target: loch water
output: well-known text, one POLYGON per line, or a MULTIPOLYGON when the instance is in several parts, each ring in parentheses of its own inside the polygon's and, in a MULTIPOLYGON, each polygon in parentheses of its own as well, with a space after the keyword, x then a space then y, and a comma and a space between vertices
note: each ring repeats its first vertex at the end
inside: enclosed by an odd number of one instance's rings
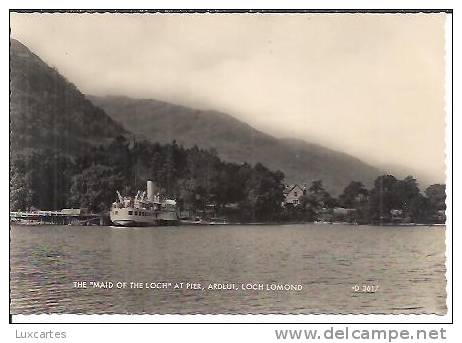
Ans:
POLYGON ((93 226, 10 226, 10 310, 12 314, 66 313, 71 314, 208 314, 212 313, 235 314, 308 314, 317 313, 342 314, 359 313, 374 314, 446 314, 445 239, 446 229, 441 226, 370 226, 311 224, 290 225, 226 225, 128 228, 93 226), (76 288, 74 282, 86 282, 87 288, 76 288), (144 288, 129 288, 130 282, 136 283, 144 288), (104 288, 95 287, 89 282, 96 282, 104 288), (290 289, 268 289, 285 286, 290 289))

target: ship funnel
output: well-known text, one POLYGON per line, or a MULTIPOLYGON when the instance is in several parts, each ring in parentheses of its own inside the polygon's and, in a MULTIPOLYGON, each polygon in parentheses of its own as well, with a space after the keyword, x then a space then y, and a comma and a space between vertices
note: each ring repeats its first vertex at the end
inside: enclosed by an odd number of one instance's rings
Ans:
POLYGON ((149 201, 154 202, 154 183, 152 181, 148 180, 147 183, 147 197, 149 201))

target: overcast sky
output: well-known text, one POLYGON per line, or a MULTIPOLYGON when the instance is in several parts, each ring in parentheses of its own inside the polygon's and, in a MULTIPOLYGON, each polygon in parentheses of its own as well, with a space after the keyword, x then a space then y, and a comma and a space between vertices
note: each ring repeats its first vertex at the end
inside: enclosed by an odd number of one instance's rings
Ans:
POLYGON ((375 165, 403 165, 436 182, 444 182, 444 15, 437 14, 399 15, 356 15, 346 14, 266 15, 106 14, 11 14, 11 35, 23 43, 50 65, 54 66, 85 93, 98 95, 115 94, 158 99, 200 108, 224 111, 263 131, 279 137, 294 137, 317 143, 349 153, 375 165))

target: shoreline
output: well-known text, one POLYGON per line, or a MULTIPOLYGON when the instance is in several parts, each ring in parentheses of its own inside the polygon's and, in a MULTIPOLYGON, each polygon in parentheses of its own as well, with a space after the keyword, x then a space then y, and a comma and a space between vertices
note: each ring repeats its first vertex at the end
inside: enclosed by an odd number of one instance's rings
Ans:
MULTIPOLYGON (((315 225, 338 225, 353 226, 392 227, 446 227, 446 223, 394 223, 372 224, 374 223, 366 224, 362 224, 339 222, 235 222, 237 223, 231 222, 229 223, 179 223, 176 225, 154 225, 151 227, 174 227, 189 226, 191 227, 196 226, 200 227, 207 226, 264 226, 262 225, 271 226, 302 225, 310 224, 315 225)), ((24 227, 37 226, 58 226, 81 227, 96 227, 100 226, 105 227, 117 227, 114 225, 66 225, 55 223, 42 223, 38 222, 20 223, 10 221, 10 226, 24 227)), ((124 228, 122 225, 120 228, 124 228)))

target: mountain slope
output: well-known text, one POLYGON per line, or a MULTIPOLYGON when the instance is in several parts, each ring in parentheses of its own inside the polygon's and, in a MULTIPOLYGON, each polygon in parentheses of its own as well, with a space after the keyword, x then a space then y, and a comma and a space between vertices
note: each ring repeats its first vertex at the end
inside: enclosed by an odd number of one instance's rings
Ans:
POLYGON ((351 180, 359 180, 369 185, 382 172, 378 169, 374 168, 351 156, 314 144, 310 144, 300 140, 284 139, 278 139, 259 131, 227 114, 214 111, 201 111, 156 100, 138 99, 116 96, 99 97, 88 96, 92 102, 103 109, 115 120, 121 123, 132 132, 153 141, 164 143, 175 141, 188 147, 196 144, 198 147, 216 149, 220 157, 228 161, 253 163, 260 162, 272 169, 279 169, 285 173, 287 182, 308 183, 317 179, 322 179, 329 190, 335 194, 340 193, 351 180))
POLYGON ((93 105, 73 84, 69 82, 54 69, 49 66, 19 41, 10 39, 10 134, 11 150, 13 154, 26 151, 48 148, 69 155, 84 151, 89 145, 104 143, 113 137, 126 133, 126 130, 112 119, 102 110, 93 105))

